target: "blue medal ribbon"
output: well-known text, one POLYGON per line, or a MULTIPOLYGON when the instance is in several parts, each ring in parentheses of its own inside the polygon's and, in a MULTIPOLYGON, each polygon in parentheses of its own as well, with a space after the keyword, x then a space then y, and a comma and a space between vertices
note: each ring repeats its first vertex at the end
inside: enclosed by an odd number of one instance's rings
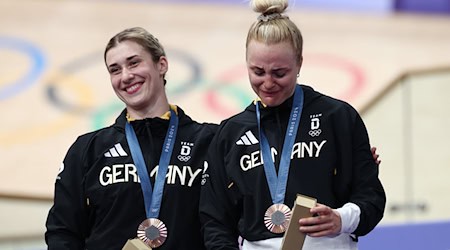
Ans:
POLYGON ((303 100, 304 98, 302 89, 300 85, 296 85, 293 102, 290 115, 289 122, 286 132, 281 156, 280 160, 280 164, 277 177, 275 166, 272 158, 269 144, 261 124, 261 117, 259 107, 259 100, 256 104, 256 111, 260 142, 260 149, 263 157, 264 169, 272 200, 274 204, 283 204, 286 190, 290 164, 292 149, 297 133, 303 107, 303 100))
POLYGON ((133 160, 136 166, 143 193, 145 207, 147 218, 158 218, 161 205, 162 198, 165 180, 165 178, 175 142, 178 125, 178 118, 175 112, 171 109, 171 113, 168 130, 164 142, 159 162, 158 170, 153 191, 152 188, 149 175, 137 137, 131 124, 128 121, 125 126, 126 138, 128 142, 133 160))

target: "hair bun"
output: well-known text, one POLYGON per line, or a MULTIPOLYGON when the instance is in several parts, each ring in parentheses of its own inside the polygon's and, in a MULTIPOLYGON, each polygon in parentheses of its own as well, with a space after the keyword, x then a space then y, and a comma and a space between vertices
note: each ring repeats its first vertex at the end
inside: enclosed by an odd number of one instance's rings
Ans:
POLYGON ((251 6, 254 11, 263 15, 266 16, 273 14, 280 14, 282 13, 287 9, 288 5, 288 0, 251 0, 251 6))

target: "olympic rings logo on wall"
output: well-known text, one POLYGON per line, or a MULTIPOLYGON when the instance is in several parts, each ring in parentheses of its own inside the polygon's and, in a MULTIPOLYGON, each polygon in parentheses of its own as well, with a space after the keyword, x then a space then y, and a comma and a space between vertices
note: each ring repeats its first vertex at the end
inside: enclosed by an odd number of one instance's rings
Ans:
MULTIPOLYGON (((89 118, 91 122, 91 129, 97 129, 109 125, 107 122, 124 108, 124 104, 115 99, 100 105, 95 103, 94 93, 89 83, 78 78, 79 73, 88 68, 97 66, 103 57, 101 52, 94 52, 76 59, 64 65, 45 80, 44 94, 51 105, 63 111, 63 115, 57 119, 25 130, 8 131, 4 134, 0 134, 0 144, 6 143, 13 144, 19 142, 27 142, 48 136, 54 135, 74 125, 77 120, 89 118), (60 88, 69 88, 76 98, 72 102, 58 95, 60 88)), ((208 108, 206 113, 210 112, 225 118, 234 114, 246 107, 254 97, 253 93, 242 92, 242 87, 248 87, 246 66, 242 64, 223 70, 213 82, 204 78, 201 65, 194 57, 183 51, 169 48, 168 55, 171 61, 176 61, 188 68, 189 76, 178 82, 171 81, 166 88, 170 96, 176 98, 187 97, 193 91, 200 91, 206 105, 198 104, 203 108, 208 108), (220 101, 219 95, 232 98, 234 106, 220 101), (245 85, 237 84, 245 81, 245 85)), ((0 85, 6 87, 0 87, 0 101, 9 98, 13 98, 37 82, 46 67, 44 53, 31 43, 20 39, 3 37, 0 36, 0 49, 5 49, 24 54, 32 61, 31 67, 27 73, 20 76, 14 82, 0 85)), ((326 55, 305 56, 307 64, 315 64, 340 70, 351 76, 351 87, 344 92, 346 98, 350 99, 361 91, 365 81, 363 72, 353 63, 338 57, 326 55)))
POLYGON ((24 40, 16 38, 0 36, 0 49, 4 49, 9 50, 23 54, 29 58, 31 62, 31 66, 27 73, 17 76, 17 80, 10 83, 4 83, 0 84, 1 88, 0 89, 0 101, 10 98, 16 95, 25 90, 37 82, 37 80, 42 73, 45 67, 45 58, 41 50, 32 44, 24 40))
MULTIPOLYGON (((214 101, 211 101, 211 93, 225 95, 233 98, 237 96, 237 100, 240 104, 239 108, 245 107, 251 99, 251 96, 244 94, 238 87, 231 84, 226 84, 226 88, 222 88, 223 82, 220 78, 218 82, 208 81, 203 78, 202 67, 195 58, 185 52, 174 49, 168 49, 168 55, 171 61, 175 61, 184 64, 190 74, 187 78, 180 81, 170 81, 166 87, 168 94, 175 99, 184 97, 190 98, 187 96, 194 91, 205 92, 206 107, 211 108, 210 112, 214 112, 224 118, 229 116, 230 112, 235 113, 237 110, 231 111, 224 107, 217 106, 214 101)), ((92 129, 97 129, 109 125, 109 117, 116 116, 124 108, 124 104, 115 98, 105 105, 93 108, 92 104, 86 106, 86 102, 82 102, 84 105, 73 103, 68 103, 65 99, 58 96, 58 88, 67 87, 65 82, 75 81, 74 77, 80 71, 91 66, 91 62, 99 61, 93 58, 103 58, 100 53, 94 53, 77 59, 68 64, 64 65, 60 71, 60 76, 53 77, 46 83, 46 95, 51 104, 63 111, 78 115, 89 116, 92 118, 92 129)), ((87 88, 84 93, 90 95, 87 88)), ((75 83, 67 86, 76 87, 75 83)), ((81 82, 78 87, 82 85, 81 82)))
MULTIPOLYGON (((54 72, 50 72, 44 81, 44 95, 51 105, 63 111, 63 115, 58 118, 51 121, 44 121, 39 125, 33 125, 28 128, 17 129, 13 131, 4 131, 0 132, 0 145, 8 145, 33 141, 60 133, 63 130, 75 125, 76 120, 90 118, 92 129, 96 129, 106 126, 110 116, 116 116, 124 107, 123 103, 115 99, 101 106, 96 106, 93 90, 88 82, 82 80, 77 76, 79 72, 93 66, 92 62, 98 62, 97 58, 102 58, 101 52, 94 52, 72 61, 64 65, 54 72), (66 89, 70 89, 70 93, 74 95, 71 101, 59 95, 62 88, 66 89)), ((33 67, 28 74, 11 84, 1 84, 0 86, 7 86, 0 91, 2 99, 12 98, 24 91, 31 85, 38 83, 39 77, 44 71, 45 67, 44 53, 30 43, 19 39, 3 38, 0 42, 0 46, 14 52, 18 51, 24 54, 34 62, 33 67)), ((207 93, 214 91, 223 95, 235 96, 232 92, 241 92, 236 88, 230 88, 233 90, 225 90, 216 88, 222 83, 212 84, 212 85, 202 78, 202 69, 199 63, 191 56, 183 51, 175 50, 168 50, 170 55, 170 59, 180 62, 187 67, 190 74, 188 78, 179 82, 171 82, 167 89, 169 95, 177 97, 180 96, 185 96, 192 91, 203 91, 207 93)), ((245 103, 252 98, 241 93, 240 98, 242 103, 245 103)), ((214 107, 213 111, 222 113, 223 117, 227 113, 214 107)))

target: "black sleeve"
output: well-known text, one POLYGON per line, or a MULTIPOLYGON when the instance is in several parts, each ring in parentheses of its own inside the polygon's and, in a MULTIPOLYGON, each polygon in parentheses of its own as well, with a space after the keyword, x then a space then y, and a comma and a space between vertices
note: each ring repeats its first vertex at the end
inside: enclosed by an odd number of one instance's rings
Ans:
POLYGON ((84 173, 83 152, 87 146, 80 137, 70 148, 62 164, 55 183, 54 199, 54 203, 49 212, 46 223, 47 230, 45 234, 45 239, 49 250, 72 249, 85 249, 86 225, 86 202, 83 193, 83 171, 84 173))
POLYGON ((352 158, 353 164, 352 193, 350 197, 350 202, 352 202, 359 206, 361 210, 360 221, 358 227, 353 233, 358 236, 363 236, 373 230, 383 217, 386 200, 384 189, 378 177, 379 173, 378 165, 374 161, 371 153, 369 140, 366 128, 360 116, 357 114, 353 128, 352 143, 353 147, 352 148, 353 154, 352 158))
POLYGON ((203 175, 200 203, 200 219, 202 226, 202 232, 204 236, 206 249, 223 250, 228 249, 239 250, 238 241, 238 200, 236 196, 237 191, 235 185, 233 186, 232 182, 227 175, 224 163, 224 151, 219 142, 219 133, 213 138, 208 154, 208 165, 207 170, 203 175))

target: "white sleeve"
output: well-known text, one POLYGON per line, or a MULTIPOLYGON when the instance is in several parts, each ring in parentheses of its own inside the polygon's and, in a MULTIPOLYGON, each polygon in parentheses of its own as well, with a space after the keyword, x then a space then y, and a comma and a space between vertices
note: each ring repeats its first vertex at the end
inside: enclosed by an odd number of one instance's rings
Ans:
POLYGON ((358 226, 360 221, 360 215, 361 211, 359 207, 356 204, 352 203, 347 203, 342 207, 335 210, 340 214, 341 220, 341 229, 340 234, 345 233, 350 234, 354 232, 358 226))

